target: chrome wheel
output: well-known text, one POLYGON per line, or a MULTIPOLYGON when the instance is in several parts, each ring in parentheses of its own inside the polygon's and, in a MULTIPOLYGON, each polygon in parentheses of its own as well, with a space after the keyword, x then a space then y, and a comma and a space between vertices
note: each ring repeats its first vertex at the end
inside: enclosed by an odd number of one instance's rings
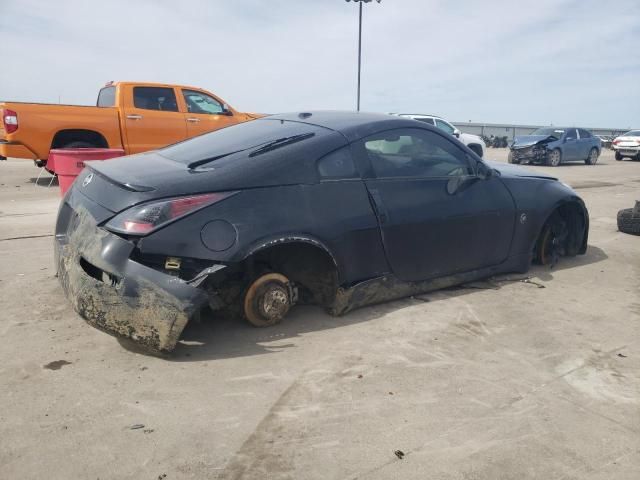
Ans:
POLYGON ((551 166, 556 167, 560 165, 561 161, 561 154, 560 150, 556 149, 554 150, 548 154, 548 164, 551 166))
POLYGON ((596 148, 592 148, 589 154, 589 156, 586 162, 589 165, 595 165, 597 161, 599 156, 598 151, 596 148))

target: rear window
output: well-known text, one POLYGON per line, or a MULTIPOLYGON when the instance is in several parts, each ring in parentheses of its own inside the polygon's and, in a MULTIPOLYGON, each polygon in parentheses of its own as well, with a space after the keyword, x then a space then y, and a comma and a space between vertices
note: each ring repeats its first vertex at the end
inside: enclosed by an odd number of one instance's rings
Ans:
POLYGON ((581 139, 585 139, 593 137, 592 136, 589 132, 583 129, 578 129, 579 134, 581 139))
POLYGON ((174 112, 178 112, 178 108, 174 88, 158 87, 134 87, 133 91, 134 97, 134 106, 140 109, 164 111, 174 112))
POLYGON ((312 125, 295 122, 268 120, 255 120, 234 125, 205 134, 173 145, 160 150, 160 154, 177 162, 188 164, 199 163, 212 158, 206 165, 220 164, 230 157, 235 157, 239 154, 251 158, 260 158, 261 148, 280 139, 282 141, 275 145, 268 151, 282 153, 294 147, 299 148, 304 146, 319 133, 328 132, 326 129, 312 125), (285 139, 293 138, 293 143, 288 143, 285 139))
MULTIPOLYGON (((316 160, 346 145, 347 141, 340 133, 315 125, 298 122, 266 118, 238 124, 211 132, 173 145, 157 151, 157 153, 176 162, 183 164, 195 175, 205 171, 216 171, 220 178, 228 179, 232 184, 240 184, 244 187, 259 186, 306 184, 318 183, 319 179, 316 160)), ((329 176, 349 174, 347 162, 335 161, 323 171, 329 176)))
POLYGON ((116 86, 111 86, 109 87, 105 87, 100 90, 97 102, 97 107, 111 107, 115 106, 115 94, 116 86))

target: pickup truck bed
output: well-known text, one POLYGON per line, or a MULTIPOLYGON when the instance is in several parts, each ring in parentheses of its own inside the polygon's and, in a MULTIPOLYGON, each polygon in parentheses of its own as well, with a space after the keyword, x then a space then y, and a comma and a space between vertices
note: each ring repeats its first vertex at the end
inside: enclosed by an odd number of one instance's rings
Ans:
POLYGON ((122 148, 122 140, 120 134, 118 109, 114 107, 108 108, 101 108, 93 106, 64 105, 56 104, 15 102, 0 102, 0 115, 7 111, 19 112, 19 127, 28 126, 29 136, 27 141, 14 140, 11 134, 7 134, 4 123, 0 126, 0 144, 2 144, 2 156, 32 159, 47 159, 49 149, 67 147, 71 144, 84 141, 93 144, 98 147, 122 148), (93 134, 83 132, 93 131, 93 134))

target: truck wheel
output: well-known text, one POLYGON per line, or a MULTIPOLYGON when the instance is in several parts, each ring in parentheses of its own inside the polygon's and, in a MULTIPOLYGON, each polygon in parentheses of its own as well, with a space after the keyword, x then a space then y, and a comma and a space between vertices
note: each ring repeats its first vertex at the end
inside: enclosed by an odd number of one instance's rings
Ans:
POLYGON ((623 160, 623 156, 617 151, 615 153, 615 160, 619 161, 623 160))
POLYGON ((277 324, 285 317, 292 305, 290 282, 284 275, 277 273, 269 273, 262 275, 252 282, 245 294, 243 305, 245 318, 254 326, 259 327, 265 327, 277 324))
POLYGON ((597 161, 599 156, 598 149, 594 147, 595 148, 592 148, 587 159, 585 160, 585 164, 590 165, 595 165, 597 161))
POLYGON ((84 141, 73 141, 63 146, 62 148, 96 148, 96 146, 88 142, 84 141))
POLYGON ((510 151, 508 155, 508 163, 514 164, 518 164, 520 163, 518 159, 514 158, 513 152, 510 151))
POLYGON ((620 210, 617 215, 617 220, 618 230, 621 232, 630 234, 635 235, 640 235, 640 208, 636 207, 637 208, 629 208, 620 210))
POLYGON ((548 166, 552 166, 555 167, 559 166, 561 163, 561 152, 560 150, 556 148, 547 154, 547 157, 546 162, 548 166))

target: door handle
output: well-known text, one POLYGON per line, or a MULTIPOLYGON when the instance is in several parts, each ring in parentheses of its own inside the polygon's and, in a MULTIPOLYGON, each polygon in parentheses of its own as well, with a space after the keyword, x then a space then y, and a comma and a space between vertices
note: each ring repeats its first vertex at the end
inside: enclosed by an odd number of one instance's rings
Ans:
POLYGON ((192 118, 189 118, 185 119, 189 122, 195 123, 199 123, 200 121, 200 119, 191 117, 192 118))
POLYGON ((143 116, 138 114, 130 114, 126 115, 126 117, 127 119, 138 120, 143 118, 143 116))

